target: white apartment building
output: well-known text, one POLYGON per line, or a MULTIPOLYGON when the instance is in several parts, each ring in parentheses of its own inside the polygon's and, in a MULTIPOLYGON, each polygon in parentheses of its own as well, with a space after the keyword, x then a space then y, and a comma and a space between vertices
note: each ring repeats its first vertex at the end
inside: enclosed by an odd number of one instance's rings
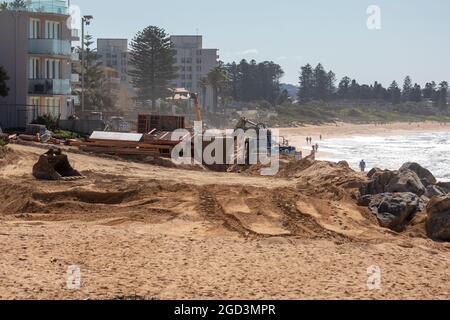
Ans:
MULTIPOLYGON (((97 39, 97 48, 98 62, 106 68, 110 68, 115 69, 118 73, 118 80, 120 83, 118 93, 117 107, 124 112, 128 111, 134 107, 133 97, 135 96, 135 91, 130 82, 130 78, 128 74, 129 66, 129 60, 128 41, 127 39, 107 38, 97 39)), ((116 79, 110 79, 115 83, 116 79)))
POLYGON ((174 51, 176 59, 176 64, 178 68, 178 78, 173 81, 173 86, 180 88, 184 88, 191 92, 198 93, 202 103, 203 108, 211 110, 213 105, 213 97, 212 88, 208 86, 206 90, 206 96, 204 96, 202 88, 200 84, 200 80, 206 77, 211 70, 218 66, 218 49, 204 49, 202 36, 186 35, 175 35, 170 37, 174 47, 174 51))
POLYGON ((7 127, 24 127, 38 116, 45 115, 50 115, 56 118, 66 119, 73 114, 73 98, 71 92, 71 62, 74 57, 72 53, 71 41, 79 40, 72 35, 72 30, 68 28, 66 22, 69 17, 67 0, 53 0, 41 1, 34 0, 26 2, 26 7, 15 10, 8 9, 0 10, 0 63, 5 69, 10 79, 7 84, 10 89, 8 96, 0 99, 0 126, 7 127))

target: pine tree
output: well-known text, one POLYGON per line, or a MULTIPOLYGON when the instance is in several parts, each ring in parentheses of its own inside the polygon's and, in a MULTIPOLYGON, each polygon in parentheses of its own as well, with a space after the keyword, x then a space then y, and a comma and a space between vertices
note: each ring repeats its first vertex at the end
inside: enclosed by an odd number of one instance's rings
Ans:
POLYGON ((422 99, 422 90, 420 85, 416 83, 412 89, 411 92, 410 97, 410 101, 416 102, 420 102, 422 99))
POLYGON ((338 90, 337 94, 339 98, 344 99, 348 98, 349 97, 349 93, 351 80, 350 78, 346 76, 347 77, 342 78, 338 86, 338 90))
POLYGON ((15 10, 26 9, 27 5, 25 1, 23 0, 14 0, 13 2, 9 3, 9 8, 13 9, 15 10))
POLYGON ((132 79, 132 83, 138 91, 138 100, 146 105, 149 100, 153 109, 155 109, 157 100, 161 98, 165 98, 170 96, 170 81, 177 77, 174 54, 170 38, 164 29, 153 26, 149 26, 142 31, 138 32, 131 44, 130 63, 134 68, 128 72, 132 79))
POLYGON ((314 91, 313 95, 314 99, 319 100, 325 100, 327 99, 328 89, 327 91, 328 85, 328 80, 327 73, 322 65, 322 64, 319 63, 314 70, 313 75, 314 73, 314 91))
POLYGON ((336 80, 336 76, 334 72, 330 70, 327 75, 327 99, 330 99, 335 95, 336 91, 336 85, 335 87, 336 80))
POLYGON ((430 83, 426 83, 425 87, 423 90, 423 97, 426 99, 433 99, 436 88, 436 84, 434 81, 430 83))
MULTIPOLYGON (((85 50, 84 54, 85 58, 84 70, 84 106, 85 110, 90 110, 101 111, 114 109, 116 101, 116 96, 108 83, 104 73, 98 62, 96 50, 91 48, 94 43, 92 35, 86 35, 84 40, 85 50)), ((78 52, 82 53, 82 49, 78 48, 78 52)))
POLYGON ((445 110, 448 108, 447 101, 449 85, 448 82, 444 81, 439 84, 439 89, 437 92, 438 97, 437 99, 438 105, 441 110, 445 110))
POLYGON ((412 82, 411 78, 408 75, 404 80, 402 95, 403 102, 404 101, 410 101, 411 97, 412 89, 413 89, 412 82))
POLYGON ((388 90, 389 98, 390 102, 394 103, 392 104, 397 104, 401 102, 401 95, 402 93, 396 81, 393 81, 388 90))
POLYGON ((7 86, 6 81, 10 79, 9 78, 6 72, 2 66, 0 66, 0 95, 1 97, 5 97, 8 95, 9 89, 7 86))
POLYGON ((308 64, 301 68, 301 74, 299 80, 299 84, 300 88, 299 89, 298 98, 301 103, 304 103, 309 101, 313 98, 314 82, 314 78, 312 66, 308 64))

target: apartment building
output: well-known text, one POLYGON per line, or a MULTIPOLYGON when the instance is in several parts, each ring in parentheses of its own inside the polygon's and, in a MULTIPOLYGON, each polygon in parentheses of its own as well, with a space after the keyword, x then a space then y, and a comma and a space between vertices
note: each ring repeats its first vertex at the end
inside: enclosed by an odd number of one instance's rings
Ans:
MULTIPOLYGON (((133 98, 135 94, 134 88, 130 85, 130 78, 128 74, 129 64, 128 39, 100 38, 97 41, 97 48, 98 62, 105 68, 111 68, 117 70, 118 78, 120 83, 118 91, 117 107, 123 111, 128 111, 134 107, 134 103, 133 98)), ((111 79, 112 82, 116 83, 117 79, 111 79)))
POLYGON ((10 90, 8 96, 0 99, 0 126, 17 128, 24 127, 38 116, 45 115, 67 119, 73 112, 73 99, 71 93, 71 61, 73 57, 71 45, 71 41, 78 40, 72 36, 72 30, 68 28, 66 21, 69 17, 67 1, 59 0, 37 1, 32 0, 27 2, 26 8, 0 11, 0 63, 5 69, 9 77, 8 86, 10 90))
POLYGON ((173 85, 178 88, 184 88, 191 92, 194 92, 199 94, 204 109, 212 109, 213 103, 213 96, 212 89, 209 85, 206 89, 206 96, 200 83, 201 79, 206 77, 211 70, 218 66, 218 49, 207 49, 203 48, 203 36, 183 35, 175 35, 170 37, 174 47, 174 51, 176 59, 176 63, 178 68, 178 78, 173 81, 173 85))

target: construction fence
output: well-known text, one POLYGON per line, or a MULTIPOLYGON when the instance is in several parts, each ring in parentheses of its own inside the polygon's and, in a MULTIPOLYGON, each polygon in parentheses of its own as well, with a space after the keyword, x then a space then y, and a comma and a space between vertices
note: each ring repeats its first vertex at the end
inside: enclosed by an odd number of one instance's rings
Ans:
POLYGON ((36 106, 28 105, 20 105, 0 104, 0 127, 4 129, 19 128, 25 128, 27 124, 31 123, 38 115, 38 109, 36 106))

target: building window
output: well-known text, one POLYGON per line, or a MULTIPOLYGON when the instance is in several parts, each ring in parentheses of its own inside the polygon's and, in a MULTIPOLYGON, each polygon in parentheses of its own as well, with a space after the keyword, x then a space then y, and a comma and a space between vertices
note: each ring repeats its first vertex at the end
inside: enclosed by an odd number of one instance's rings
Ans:
POLYGON ((29 38, 32 39, 36 39, 40 38, 40 20, 36 19, 30 19, 29 32, 29 38))
POLYGON ((45 28, 45 38, 48 39, 60 39, 60 24, 59 22, 51 21, 46 21, 45 28))
POLYGON ((29 99, 29 103, 28 103, 30 106, 39 107, 40 103, 40 98, 38 97, 30 97, 29 99))
POLYGON ((29 79, 38 79, 40 75, 39 60, 38 58, 30 58, 29 61, 29 79))
POLYGON ((201 66, 197 66, 196 68, 197 72, 201 72, 202 71, 202 67, 201 66))
POLYGON ((187 69, 188 72, 192 72, 192 66, 188 66, 187 69))
POLYGON ((200 56, 202 55, 202 50, 197 50, 197 55, 200 56))
POLYGON ((186 58, 186 62, 187 64, 191 64, 192 62, 192 58, 186 58))
POLYGON ((202 59, 201 58, 197 58, 197 64, 201 64, 202 63, 202 59))
POLYGON ((60 79, 60 66, 61 64, 59 60, 51 59, 45 59, 45 69, 44 67, 45 74, 44 72, 45 79, 60 79))
POLYGON ((49 115, 55 118, 59 116, 61 112, 60 108, 61 102, 60 98, 56 97, 49 97, 45 98, 45 104, 41 109, 40 111, 41 115, 49 115))

